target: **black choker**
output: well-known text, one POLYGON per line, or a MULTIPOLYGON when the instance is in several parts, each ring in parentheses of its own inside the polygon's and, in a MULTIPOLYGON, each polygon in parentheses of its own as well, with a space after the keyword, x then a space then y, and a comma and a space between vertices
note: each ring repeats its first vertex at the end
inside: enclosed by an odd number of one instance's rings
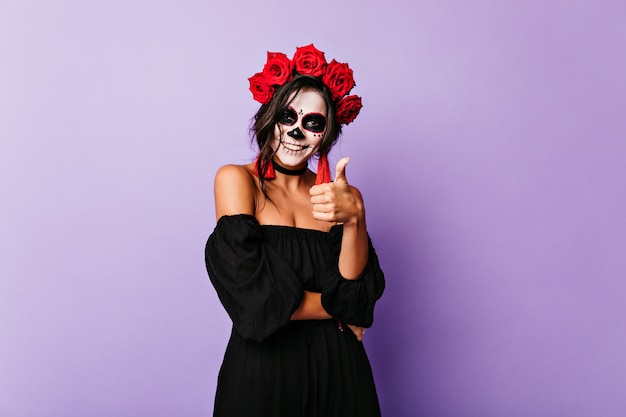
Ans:
POLYGON ((273 160, 272 159, 272 164, 275 170, 283 174, 293 176, 300 176, 306 173, 308 168, 307 166, 303 167, 302 169, 294 170, 288 169, 279 165, 273 160))

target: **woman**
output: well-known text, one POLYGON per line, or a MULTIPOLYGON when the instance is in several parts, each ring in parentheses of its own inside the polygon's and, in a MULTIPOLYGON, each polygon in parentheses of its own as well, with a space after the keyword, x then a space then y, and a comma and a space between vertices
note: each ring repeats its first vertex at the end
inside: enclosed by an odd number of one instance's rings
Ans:
POLYGON ((384 277, 367 233, 362 197, 358 190, 347 183, 345 172, 347 157, 337 163, 335 180, 331 183, 327 155, 341 132, 341 125, 353 121, 361 107, 360 97, 347 95, 355 84, 349 67, 334 60, 328 65, 322 52, 311 45, 297 49, 292 61, 280 53, 270 53, 263 71, 249 79, 254 98, 263 104, 254 118, 253 131, 260 151, 255 162, 245 165, 225 165, 218 170, 214 186, 217 224, 206 245, 206 266, 221 301, 233 322, 233 328, 219 376, 214 412, 214 416, 270 416, 274 417, 319 416, 379 416, 380 412, 369 362, 361 342, 365 329, 372 324, 374 303, 383 293, 384 277), (309 159, 318 157, 317 175, 308 169, 309 159))

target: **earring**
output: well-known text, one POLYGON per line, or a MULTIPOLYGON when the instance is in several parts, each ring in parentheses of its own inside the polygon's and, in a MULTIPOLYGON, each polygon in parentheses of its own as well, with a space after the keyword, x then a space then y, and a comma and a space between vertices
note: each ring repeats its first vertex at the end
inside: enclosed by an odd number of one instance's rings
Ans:
MULTIPOLYGON (((269 164, 267 161, 265 164, 261 164, 260 168, 262 172, 264 172, 263 178, 267 180, 268 179, 275 179, 276 177, 274 167, 272 162, 270 160, 269 164)), ((254 162, 254 173, 257 177, 261 176, 259 174, 259 162, 258 157, 259 159, 258 155, 254 162)))
POLYGON ((328 160, 326 154, 321 154, 319 158, 317 171, 315 185, 331 182, 331 177, 329 165, 328 160))

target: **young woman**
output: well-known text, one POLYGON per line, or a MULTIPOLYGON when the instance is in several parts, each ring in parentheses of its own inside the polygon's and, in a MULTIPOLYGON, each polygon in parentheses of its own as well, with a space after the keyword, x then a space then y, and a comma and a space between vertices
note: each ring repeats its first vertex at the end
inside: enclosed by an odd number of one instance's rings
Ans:
POLYGON ((379 416, 380 412, 370 365, 361 342, 366 328, 372 325, 374 304, 384 290, 384 278, 366 229, 363 200, 358 190, 347 183, 345 171, 347 157, 337 163, 335 180, 331 182, 327 155, 341 132, 341 125, 352 122, 361 108, 361 98, 349 94, 355 83, 348 65, 336 62, 327 63, 322 52, 311 45, 298 48, 292 60, 280 53, 270 53, 263 71, 250 78, 252 94, 262 105, 254 119, 252 130, 260 150, 255 162, 245 165, 225 165, 218 170, 214 185, 217 224, 207 243, 205 256, 208 273, 221 301, 233 322, 233 328, 218 379, 214 416, 294 417, 299 416, 379 416), (317 174, 307 168, 311 158, 318 158, 317 174))

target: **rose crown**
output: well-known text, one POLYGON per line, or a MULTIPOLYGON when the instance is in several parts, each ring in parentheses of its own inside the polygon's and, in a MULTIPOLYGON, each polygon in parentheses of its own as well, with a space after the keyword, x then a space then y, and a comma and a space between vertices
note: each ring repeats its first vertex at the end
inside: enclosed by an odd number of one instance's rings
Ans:
POLYGON ((285 84, 296 75, 307 75, 319 78, 329 89, 336 106, 336 115, 338 123, 346 125, 354 121, 362 107, 361 97, 354 95, 348 95, 355 85, 353 74, 347 63, 340 63, 333 59, 330 63, 327 63, 323 52, 315 48, 313 44, 296 48, 296 52, 291 60, 284 54, 279 52, 267 52, 267 60, 262 71, 249 78, 250 88, 254 99, 262 104, 270 103, 276 88, 285 84))

